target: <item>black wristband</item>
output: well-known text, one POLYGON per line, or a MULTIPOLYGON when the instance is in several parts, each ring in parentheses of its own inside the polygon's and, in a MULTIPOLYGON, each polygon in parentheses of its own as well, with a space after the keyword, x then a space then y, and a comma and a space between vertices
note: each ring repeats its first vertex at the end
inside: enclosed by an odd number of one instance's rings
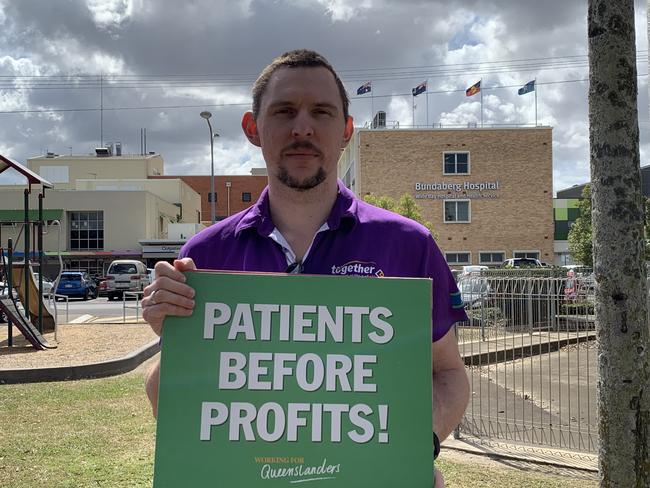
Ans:
POLYGON ((440 442, 438 437, 436 433, 434 432, 433 433, 434 452, 433 457, 434 460, 438 458, 440 451, 440 442))

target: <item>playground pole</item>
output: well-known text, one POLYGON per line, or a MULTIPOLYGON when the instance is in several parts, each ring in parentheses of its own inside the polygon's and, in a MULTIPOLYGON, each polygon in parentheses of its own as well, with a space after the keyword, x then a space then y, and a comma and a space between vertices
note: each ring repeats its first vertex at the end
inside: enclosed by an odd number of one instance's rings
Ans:
POLYGON ((24 232, 24 276, 23 276, 25 287, 25 301, 23 305, 25 313, 25 317, 28 321, 30 320, 29 313, 29 306, 30 302, 29 291, 29 282, 30 278, 29 274, 30 270, 29 268, 30 238, 29 204, 29 189, 24 189, 24 212, 25 210, 24 219, 25 223, 24 232))
MULTIPOLYGON (((7 287, 8 293, 9 298, 11 298, 13 293, 12 280, 13 258, 13 241, 10 237, 8 240, 8 272, 6 278, 7 287)), ((7 317, 8 329, 8 346, 11 347, 13 346, 13 325, 10 317, 7 317)))
POLYGON ((43 333, 43 209, 44 189, 42 189, 38 196, 39 211, 38 220, 38 236, 39 284, 39 297, 38 304, 39 308, 38 317, 38 329, 41 334, 43 333))

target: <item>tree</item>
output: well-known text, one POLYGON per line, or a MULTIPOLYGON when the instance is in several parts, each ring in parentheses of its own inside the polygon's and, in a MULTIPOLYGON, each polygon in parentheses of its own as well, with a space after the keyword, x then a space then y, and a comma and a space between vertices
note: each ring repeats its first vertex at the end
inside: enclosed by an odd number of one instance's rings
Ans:
POLYGON ((415 200, 410 194, 403 194, 397 203, 396 201, 390 197, 384 196, 375 196, 371 194, 364 195, 364 201, 372 205, 394 212, 418 222, 427 228, 435 239, 437 235, 434 230, 431 222, 425 220, 422 216, 420 209, 415 200))
POLYGON ((574 223, 569 232, 568 239, 569 251, 574 260, 584 265, 591 267, 593 266, 592 235, 591 196, 590 185, 586 185, 582 193, 582 199, 579 204, 580 215, 574 223))
POLYGON ((588 0, 588 29, 590 76, 589 97, 589 117, 594 267, 597 286, 595 308, 598 344, 599 375, 598 390, 600 451, 599 456, 599 474, 601 487, 650 487, 650 348, 646 304, 647 297, 645 265, 643 259, 644 245, 638 127, 636 53, 634 22, 634 0, 588 0))

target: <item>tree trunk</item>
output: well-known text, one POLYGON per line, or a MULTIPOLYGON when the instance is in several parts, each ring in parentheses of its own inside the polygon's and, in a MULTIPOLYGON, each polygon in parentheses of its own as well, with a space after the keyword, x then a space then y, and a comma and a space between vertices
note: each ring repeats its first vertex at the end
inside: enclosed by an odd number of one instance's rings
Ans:
POLYGON ((640 184, 637 102, 637 83, 634 22, 634 0, 588 0, 588 27, 590 70, 589 104, 593 240, 596 283, 596 321, 599 346, 599 381, 598 390, 600 447, 599 466, 601 487, 650 488, 650 367, 649 328, 646 318, 647 297, 645 264, 643 258, 643 211, 640 184))

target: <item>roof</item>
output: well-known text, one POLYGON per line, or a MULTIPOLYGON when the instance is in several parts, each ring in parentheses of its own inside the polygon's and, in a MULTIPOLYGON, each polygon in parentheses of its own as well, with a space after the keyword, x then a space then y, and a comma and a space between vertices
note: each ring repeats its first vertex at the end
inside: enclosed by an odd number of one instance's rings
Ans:
POLYGON ((53 188, 53 184, 43 178, 39 175, 30 170, 26 167, 15 161, 0 154, 0 174, 7 170, 11 168, 15 170, 27 178, 29 186, 33 184, 40 184, 47 188, 53 188))

